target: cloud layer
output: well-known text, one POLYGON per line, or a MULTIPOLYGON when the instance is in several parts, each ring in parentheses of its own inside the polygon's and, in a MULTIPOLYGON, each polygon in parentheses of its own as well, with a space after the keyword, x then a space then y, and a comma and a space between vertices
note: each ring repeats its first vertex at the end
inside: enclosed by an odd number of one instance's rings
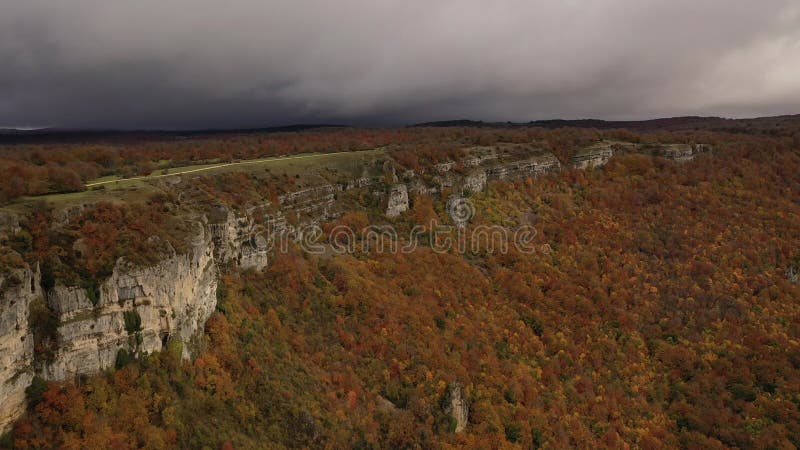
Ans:
POLYGON ((304 122, 337 122, 398 125, 418 121, 463 118, 518 121, 560 117, 625 119, 692 114, 747 116, 800 112, 800 7, 795 0, 566 0, 557 2, 536 0, 408 0, 402 1, 322 0, 173 0, 124 2, 101 0, 4 0, 0 6, 0 126, 36 126, 150 128, 248 127, 304 122))

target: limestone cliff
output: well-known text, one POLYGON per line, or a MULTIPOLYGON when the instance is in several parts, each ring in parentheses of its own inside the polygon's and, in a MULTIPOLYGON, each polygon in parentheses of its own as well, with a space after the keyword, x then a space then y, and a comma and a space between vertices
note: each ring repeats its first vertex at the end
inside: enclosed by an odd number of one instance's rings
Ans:
POLYGON ((486 171, 488 179, 517 179, 525 177, 536 177, 551 173, 556 173, 560 171, 561 165, 559 161, 553 154, 543 152, 522 160, 504 164, 500 164, 490 168, 486 171))
POLYGON ((389 192, 386 213, 386 217, 396 217, 409 209, 409 201, 408 190, 405 184, 398 184, 391 187, 389 192))
MULTIPOLYGON (((219 263, 227 266, 231 265, 245 269, 252 268, 260 270, 266 267, 268 262, 267 251, 266 230, 256 225, 252 215, 238 216, 226 208, 218 207, 217 222, 209 225, 208 230, 214 244, 214 256, 219 263)), ((282 224, 286 226, 285 219, 282 224)))
POLYGON ((468 423, 469 413, 469 407, 466 399, 463 398, 461 385, 458 383, 452 383, 448 388, 448 400, 446 404, 445 412, 452 417, 455 427, 453 431, 457 433, 463 432, 465 430, 468 423))
POLYGON ((177 338, 184 343, 184 357, 188 358, 197 347, 205 322, 215 309, 217 280, 212 241, 204 236, 194 242, 187 254, 175 254, 154 266, 146 267, 135 267, 122 260, 118 261, 111 276, 100 285, 95 301, 91 300, 86 289, 58 285, 47 293, 47 304, 58 316, 58 348, 51 360, 45 361, 40 369, 45 379, 60 380, 81 374, 93 374, 114 365, 119 351, 124 350, 132 354, 153 353, 161 350, 169 340, 177 338))
POLYGON ((654 156, 657 156, 674 161, 674 162, 683 163, 691 161, 698 155, 712 151, 712 147, 706 144, 697 144, 693 145, 685 144, 661 144, 649 149, 654 156))
POLYGON ((609 145, 600 145, 577 151, 571 158, 570 163, 573 168, 581 170, 590 169, 604 166, 612 158, 614 153, 612 147, 609 145))
POLYGON ((26 404, 25 390, 33 380, 34 341, 32 332, 28 324, 28 319, 31 303, 41 296, 38 271, 24 267, 11 270, 0 276, 0 324, 0 433, 5 432, 13 421, 24 412, 26 404))
POLYGON ((476 170, 464 176, 461 186, 464 193, 475 193, 482 192, 486 188, 487 182, 487 174, 485 170, 476 170))
POLYGON ((171 339, 180 339, 184 344, 184 357, 188 358, 198 350, 205 323, 216 307, 217 269, 213 256, 213 242, 207 232, 196 236, 186 254, 177 254, 173 249, 167 257, 151 267, 137 267, 122 259, 118 260, 111 276, 102 282, 96 290, 57 284, 46 293, 42 291, 39 270, 26 267, 4 270, 0 276, 0 434, 25 411, 25 390, 31 383, 35 374, 50 380, 64 380, 79 375, 93 374, 113 366, 121 349, 135 355, 160 351, 171 339), (38 328, 31 313, 34 303, 57 318, 54 351, 47 355, 34 355, 34 334, 38 328))

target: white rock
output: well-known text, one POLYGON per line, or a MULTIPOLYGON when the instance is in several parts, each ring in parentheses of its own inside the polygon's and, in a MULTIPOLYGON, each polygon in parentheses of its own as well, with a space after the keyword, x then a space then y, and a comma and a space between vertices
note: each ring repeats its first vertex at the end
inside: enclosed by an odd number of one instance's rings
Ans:
POLYGON ((391 187, 388 198, 388 202, 386 212, 386 217, 396 217, 409 209, 409 199, 407 186, 404 184, 397 184, 391 187))

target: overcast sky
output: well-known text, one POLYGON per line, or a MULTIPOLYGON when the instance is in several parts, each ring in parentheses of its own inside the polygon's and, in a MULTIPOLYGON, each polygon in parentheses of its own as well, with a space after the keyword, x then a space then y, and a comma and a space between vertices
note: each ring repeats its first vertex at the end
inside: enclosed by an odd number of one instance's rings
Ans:
POLYGON ((0 126, 33 126, 151 128, 249 127, 314 122, 389 125, 460 118, 523 121, 551 118, 582 118, 629 119, 684 115, 720 115, 732 117, 800 113, 800 2, 796 0, 322 0, 135 0, 0 0, 0 126))

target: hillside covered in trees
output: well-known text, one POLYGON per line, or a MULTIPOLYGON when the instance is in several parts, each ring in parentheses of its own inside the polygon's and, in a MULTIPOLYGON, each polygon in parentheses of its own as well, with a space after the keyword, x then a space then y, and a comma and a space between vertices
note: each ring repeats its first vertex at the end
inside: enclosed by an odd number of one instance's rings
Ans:
MULTIPOLYGON (((796 275, 800 268, 800 143, 795 127, 773 133, 741 131, 636 132, 621 130, 451 127, 396 130, 343 129, 174 141, 15 144, 0 148, 2 205, 25 216, 17 232, 0 243, 3 267, 40 263, 43 278, 66 280, 91 290, 121 256, 143 266, 164 257, 165 246, 180 254, 190 233, 184 217, 207 212, 212 199, 236 210, 278 196, 307 181, 311 171, 199 174, 170 189, 156 183, 104 193, 108 199, 69 210, 70 202, 52 193, 84 190, 86 182, 108 176, 131 177, 180 166, 281 155, 381 148, 397 173, 410 170, 430 175, 437 164, 464 160, 470 148, 529 143, 552 153, 564 167, 559 173, 490 182, 484 191, 467 195, 476 212, 464 233, 482 226, 534 227, 537 251, 437 250, 426 244, 411 252, 382 252, 362 242, 349 254, 311 254, 292 241, 286 251, 273 251, 264 270, 231 270, 220 273, 216 309, 206 324, 202 350, 192 361, 182 359, 182 342, 172 341, 162 353, 117 358, 116 366, 98 374, 55 383, 36 378, 28 390, 28 411, 0 441, 8 448, 526 448, 800 448, 800 289, 796 275), (601 142, 713 144, 714 151, 682 164, 637 152, 618 152, 605 166, 586 171, 567 168, 576 150, 601 142), (460 424, 453 411, 454 395, 467 407, 466 423, 460 424)), ((410 194, 409 210, 389 219, 368 190, 337 197, 349 210, 320 227, 391 225, 405 236, 417 226, 452 223, 445 206, 448 190, 435 195, 410 194)), ((43 352, 57 337, 35 341, 43 352)))

